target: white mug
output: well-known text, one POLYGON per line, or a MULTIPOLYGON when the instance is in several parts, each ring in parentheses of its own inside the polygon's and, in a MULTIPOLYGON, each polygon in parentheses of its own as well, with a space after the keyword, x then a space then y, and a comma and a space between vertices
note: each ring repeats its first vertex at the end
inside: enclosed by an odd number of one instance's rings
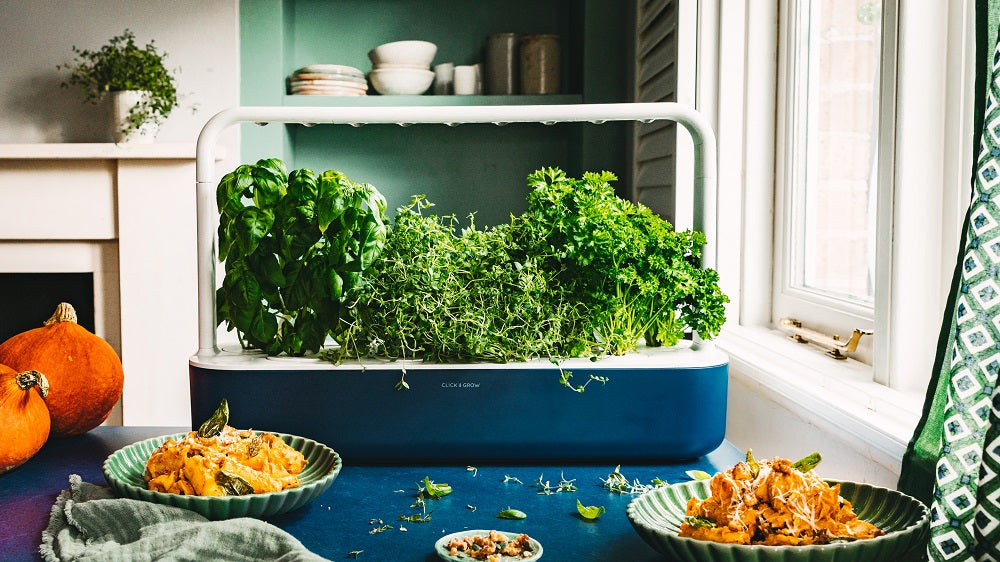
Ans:
POLYGON ((477 74, 475 65, 459 65, 454 67, 454 94, 459 95, 471 95, 475 94, 476 88, 476 80, 477 74))
POLYGON ((433 67, 435 75, 434 81, 433 94, 446 95, 453 93, 453 86, 455 65, 450 62, 437 64, 433 67))

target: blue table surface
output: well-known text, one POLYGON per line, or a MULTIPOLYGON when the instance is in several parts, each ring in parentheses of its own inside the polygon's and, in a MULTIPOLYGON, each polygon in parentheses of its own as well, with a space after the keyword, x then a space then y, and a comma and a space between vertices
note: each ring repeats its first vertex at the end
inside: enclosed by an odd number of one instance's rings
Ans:
MULTIPOLYGON (((361 551, 357 560, 428 561, 439 560, 433 550, 434 541, 448 533, 470 529, 493 529, 526 533, 542 542, 547 560, 646 561, 663 559, 635 533, 626 515, 627 505, 635 496, 617 494, 603 488, 601 480, 616 468, 613 464, 530 465, 515 463, 474 467, 413 462, 398 466, 354 466, 345 458, 345 466, 329 490, 312 503, 297 510, 267 520, 298 538, 308 549, 331 560, 351 559, 351 551, 361 551), (425 478, 452 485, 453 493, 439 500, 426 501, 431 521, 420 523, 401 522, 398 517, 419 512, 413 505, 417 486, 425 478), (555 487, 561 479, 572 480, 577 491, 542 495, 534 483, 540 479, 555 487), (577 515, 576 502, 606 507, 606 513, 596 521, 586 521, 577 515), (528 518, 516 521, 496 519, 497 512, 510 507, 526 512, 528 518), (393 528, 375 534, 380 520, 393 528), (507 475, 523 482, 504 481, 507 475)), ((40 560, 37 548, 53 502, 60 491, 68 487, 68 475, 77 473, 87 482, 105 484, 101 466, 108 454, 141 439, 188 430, 170 427, 100 427, 80 436, 51 440, 34 457, 20 467, 0 477, 0 558, 7 560, 40 560)), ((670 482, 689 481, 686 471, 699 470, 711 473, 728 468, 743 458, 743 453, 727 442, 703 458, 675 463, 622 465, 621 474, 646 485, 656 478, 670 482)))

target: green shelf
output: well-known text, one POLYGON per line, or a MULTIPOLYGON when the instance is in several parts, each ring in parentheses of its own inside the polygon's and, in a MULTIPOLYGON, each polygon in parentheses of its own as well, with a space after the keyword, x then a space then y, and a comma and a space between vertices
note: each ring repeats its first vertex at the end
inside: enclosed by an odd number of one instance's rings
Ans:
POLYGON ((318 107, 333 106, 352 107, 411 106, 469 106, 492 105, 531 105, 576 104, 583 103, 583 95, 396 95, 342 96, 286 95, 282 98, 282 106, 318 107))
MULTIPOLYGON (((630 5, 616 0, 478 0, 471 2, 437 0, 240 0, 241 104, 245 106, 333 107, 559 105, 629 102, 630 46, 633 42, 630 5), (483 61, 483 47, 489 34, 510 31, 521 33, 555 33, 561 37, 561 94, 539 96, 517 95, 424 95, 392 96, 372 95, 360 97, 287 95, 288 75, 304 65, 322 63, 351 65, 367 73, 370 67, 367 50, 381 43, 403 39, 424 39, 439 45, 434 63, 472 64, 483 61)), ((559 166, 575 177, 586 171, 610 170, 622 178, 620 185, 625 191, 631 169, 627 155, 630 123, 608 123, 600 126, 570 122, 552 127, 533 123, 501 127, 485 124, 467 124, 460 127, 428 126, 402 127, 309 127, 298 125, 260 127, 249 123, 241 126, 241 159, 246 163, 269 157, 282 158, 289 168, 338 169, 353 179, 373 184, 388 198, 390 210, 407 202, 413 194, 424 194, 437 205, 434 212, 464 217, 475 211, 478 225, 498 224, 524 208, 527 174, 542 167, 559 166)))

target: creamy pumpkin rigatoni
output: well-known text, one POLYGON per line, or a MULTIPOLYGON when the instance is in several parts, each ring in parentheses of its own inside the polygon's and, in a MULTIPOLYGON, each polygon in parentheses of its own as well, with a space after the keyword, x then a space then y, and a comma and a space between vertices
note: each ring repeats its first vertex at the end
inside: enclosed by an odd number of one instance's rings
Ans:
POLYGON ((711 496, 705 499, 689 498, 686 512, 687 518, 681 525, 679 536, 715 542, 774 546, 824 544, 834 541, 848 541, 873 538, 885 534, 878 527, 857 517, 850 502, 840 496, 840 484, 828 484, 810 469, 819 459, 816 453, 814 461, 808 462, 812 456, 795 463, 782 458, 757 462, 748 451, 748 460, 737 464, 726 472, 717 473, 710 481, 711 496))
POLYGON ((288 445, 277 436, 269 433, 256 434, 251 430, 239 430, 227 425, 214 437, 199 437, 195 430, 179 440, 168 440, 150 455, 144 475, 149 490, 187 495, 218 496, 274 492, 299 486, 298 476, 307 463, 303 455, 288 445))

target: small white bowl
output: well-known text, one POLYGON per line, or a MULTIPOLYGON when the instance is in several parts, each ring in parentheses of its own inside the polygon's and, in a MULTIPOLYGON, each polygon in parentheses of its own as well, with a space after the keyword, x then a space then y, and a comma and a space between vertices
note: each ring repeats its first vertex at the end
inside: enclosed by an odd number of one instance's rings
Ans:
POLYGON ((430 70, 430 67, 426 65, 415 64, 401 63, 382 63, 377 65, 373 65, 373 69, 409 69, 426 70, 430 70))
POLYGON ((371 71, 369 75, 372 85, 377 92, 384 95, 417 95, 425 93, 433 83, 434 71, 406 68, 376 68, 371 71))
POLYGON ((386 64, 404 64, 415 65, 428 69, 437 52, 437 45, 426 41, 414 40, 405 40, 392 42, 380 45, 369 51, 368 55, 372 63, 376 68, 386 64))

